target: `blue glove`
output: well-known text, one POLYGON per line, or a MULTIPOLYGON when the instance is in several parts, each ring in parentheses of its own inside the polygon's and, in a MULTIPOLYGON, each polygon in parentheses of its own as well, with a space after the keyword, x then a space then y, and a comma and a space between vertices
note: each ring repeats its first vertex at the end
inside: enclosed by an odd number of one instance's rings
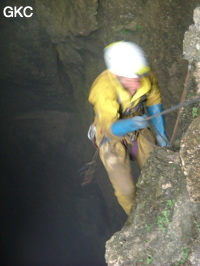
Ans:
MULTIPOLYGON (((170 144, 167 136, 165 130, 165 124, 164 115, 160 115, 152 119, 151 120, 155 129, 156 133, 156 135, 157 143, 162 147, 166 146, 170 146, 170 144)), ((162 104, 157 104, 152 106, 151 106, 147 108, 147 110, 150 116, 152 116, 161 112, 162 112, 162 104)))
POLYGON ((144 128, 149 127, 149 122, 145 120, 145 116, 134 116, 136 117, 125 119, 119 120, 115 122, 112 124, 111 129, 112 133, 117 136, 124 136, 129 133, 133 131, 135 131, 139 129, 143 129, 144 128))

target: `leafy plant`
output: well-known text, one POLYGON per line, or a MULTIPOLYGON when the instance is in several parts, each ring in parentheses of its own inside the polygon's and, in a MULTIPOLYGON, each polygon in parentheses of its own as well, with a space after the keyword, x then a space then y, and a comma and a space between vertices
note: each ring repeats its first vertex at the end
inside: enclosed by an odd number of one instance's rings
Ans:
POLYGON ((132 32, 128 29, 124 29, 123 32, 125 34, 130 34, 132 32))
POLYGON ((151 264, 153 260, 153 257, 148 257, 146 262, 147 264, 151 264))
POLYGON ((151 229, 149 225, 147 224, 145 224, 145 228, 146 232, 149 232, 151 229))
POLYGON ((195 220, 194 222, 196 226, 198 231, 200 232, 200 224, 195 220))
POLYGON ((171 212, 174 207, 175 203, 175 200, 168 200, 167 203, 167 207, 160 213, 162 214, 157 217, 157 223, 160 229, 164 232, 166 232, 167 228, 169 225, 171 221, 170 221, 169 217, 171 212))
POLYGON ((142 29, 142 26, 138 24, 137 23, 136 30, 138 31, 142 29))
POLYGON ((193 107, 192 110, 192 117, 194 118, 198 116, 198 108, 197 107, 193 107))
POLYGON ((180 260, 177 262, 175 266, 179 266, 181 264, 185 263, 185 262, 188 258, 191 251, 190 248, 182 248, 182 255, 180 256, 182 256, 180 260))
POLYGON ((175 204, 175 200, 168 200, 167 205, 168 206, 171 208, 173 208, 175 204))
POLYGON ((166 232, 168 225, 169 227, 170 222, 169 218, 170 212, 170 210, 165 210, 163 211, 162 212, 162 216, 158 216, 157 221, 157 223, 159 227, 162 231, 166 232))

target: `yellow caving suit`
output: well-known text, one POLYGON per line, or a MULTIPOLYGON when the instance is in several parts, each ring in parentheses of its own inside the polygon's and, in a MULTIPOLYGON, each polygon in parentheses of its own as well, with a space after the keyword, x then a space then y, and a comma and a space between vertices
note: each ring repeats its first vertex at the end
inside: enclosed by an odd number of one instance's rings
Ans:
MULTIPOLYGON (((135 200, 135 185, 132 178, 129 155, 126 148, 123 143, 123 139, 127 137, 119 137, 112 134, 111 129, 112 123, 119 119, 124 119, 139 115, 139 110, 135 111, 141 102, 146 97, 145 106, 147 107, 161 103, 160 91, 158 87, 156 78, 151 71, 148 76, 141 78, 141 86, 132 97, 128 91, 124 89, 115 76, 108 70, 106 70, 100 74, 94 82, 90 90, 89 97, 89 101, 94 107, 95 116, 94 123, 96 127, 96 143, 100 151, 100 157, 103 163, 113 187, 118 201, 126 213, 129 214, 132 206, 135 200), (125 113, 131 113, 127 116, 124 116, 125 113)), ((147 128, 137 132, 136 136, 138 144, 138 151, 136 159, 140 167, 142 167, 149 153, 154 149, 155 139, 150 130, 147 128)), ((129 140, 126 141, 130 144, 129 140)))

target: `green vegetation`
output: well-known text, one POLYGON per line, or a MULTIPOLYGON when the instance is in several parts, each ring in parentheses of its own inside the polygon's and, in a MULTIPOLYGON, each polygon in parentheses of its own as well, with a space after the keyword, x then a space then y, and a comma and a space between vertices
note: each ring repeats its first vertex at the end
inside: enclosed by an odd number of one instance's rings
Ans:
POLYGON ((162 214, 157 217, 157 223, 160 229, 164 232, 168 231, 167 230, 167 226, 168 227, 171 221, 170 222, 169 217, 173 208, 175 204, 175 200, 168 200, 167 203, 167 207, 160 213, 162 214))
POLYGON ((166 210, 162 211, 162 216, 158 216, 157 221, 157 223, 160 229, 164 232, 168 231, 167 230, 168 225, 169 227, 170 222, 169 218, 170 212, 170 210, 166 210))
POLYGON ((138 31, 142 30, 142 26, 138 24, 137 25, 132 27, 133 28, 128 27, 130 28, 124 28, 122 31, 123 34, 131 34, 132 31, 138 31))
POLYGON ((146 262, 147 264, 151 264, 153 260, 153 257, 148 257, 146 262))
POLYGON ((190 248, 182 248, 182 250, 181 259, 177 262, 175 266, 178 266, 184 263, 185 263, 188 258, 191 251, 190 248))
POLYGON ((138 31, 142 29, 142 26, 138 24, 137 23, 136 30, 138 31))
POLYGON ((173 208, 175 204, 175 200, 168 200, 167 205, 168 206, 171 208, 173 208))
POLYGON ((143 263, 141 264, 145 263, 145 265, 148 265, 152 263, 153 259, 153 257, 149 256, 146 260, 146 264, 144 260, 145 259, 140 259, 136 262, 143 263))
POLYGON ((198 223, 199 222, 195 220, 194 222, 196 227, 198 231, 199 233, 200 231, 200 224, 198 223))
POLYGON ((187 100, 190 100, 190 98, 196 96, 196 92, 192 91, 191 91, 189 92, 188 92, 187 96, 187 100))
POLYGON ((123 32, 125 34, 130 34, 132 32, 128 29, 124 29, 123 32))
POLYGON ((192 110, 192 117, 195 118, 198 116, 199 111, 197 107, 193 107, 192 110))
POLYGON ((149 225, 147 224, 145 224, 145 228, 146 232, 149 232, 151 229, 149 225))

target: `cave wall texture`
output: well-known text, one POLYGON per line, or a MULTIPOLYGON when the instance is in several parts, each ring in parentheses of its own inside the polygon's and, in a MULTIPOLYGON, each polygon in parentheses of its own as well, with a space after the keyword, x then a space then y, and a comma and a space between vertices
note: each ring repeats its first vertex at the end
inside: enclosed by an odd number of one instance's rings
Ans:
POLYGON ((155 150, 145 164, 141 172, 137 185, 137 203, 134 207, 127 221, 121 230, 115 233, 106 243, 106 259, 107 265, 112 266, 130 265, 133 266, 137 265, 168 266, 188 265, 195 266, 200 265, 200 199, 200 184, 199 179, 200 175, 198 170, 200 159, 200 141, 199 137, 200 123, 200 115, 192 123, 181 142, 181 146, 180 153, 172 150, 159 148, 155 150))
MULTIPOLYGON (((179 113, 182 126, 186 120, 187 124, 191 123, 181 138, 180 149, 164 148, 157 148, 147 160, 138 179, 137 185, 137 200, 127 221, 121 230, 113 235, 106 243, 106 261, 109 266, 126 265, 147 265, 158 266, 167 265, 171 266, 186 265, 200 265, 200 174, 199 170, 200 160, 200 114, 194 114, 194 110, 199 110, 200 104, 198 100, 195 107, 184 108, 179 113), (192 109, 193 111, 193 118, 191 119, 192 109)), ((184 58, 188 60, 189 68, 184 91, 186 91, 185 98, 196 98, 200 99, 199 84, 200 41, 200 6, 194 9, 193 18, 194 22, 184 34, 183 47, 184 58), (190 74, 196 81, 196 86, 191 86, 190 81, 190 74)))
MULTIPOLYGON (((40 265, 51 263, 55 265, 66 265, 66 262, 75 265, 104 265, 105 241, 116 231, 120 229, 127 218, 118 205, 101 163, 99 163, 95 176, 96 182, 86 187, 81 187, 82 176, 77 171, 92 158, 94 150, 87 137, 87 130, 93 118, 93 111, 87 100, 89 89, 94 79, 105 67, 103 60, 103 48, 113 41, 124 40, 135 42, 143 47, 152 67, 156 72, 163 97, 163 104, 166 109, 180 101, 187 72, 188 62, 183 57, 183 43, 184 33, 193 22, 192 16, 194 8, 200 3, 196 0, 176 0, 172 1, 148 0, 57 0, 4 0, 0 2, 1 10, 1 40, 0 77, 1 81, 0 100, 1 138, 0 137, 2 211, 1 232, 5 251, 2 257, 6 262, 14 265, 26 263, 40 265), (33 6, 33 16, 29 18, 5 18, 2 11, 7 6, 33 6)), ((177 113, 166 115, 167 130, 170 137, 172 135, 177 113)), ((190 125, 186 120, 192 116, 187 113, 177 134, 178 140, 190 125)), ((194 88, 196 84, 194 78, 190 77, 190 87, 194 88)), ((135 165, 135 176, 139 174, 135 165)))

